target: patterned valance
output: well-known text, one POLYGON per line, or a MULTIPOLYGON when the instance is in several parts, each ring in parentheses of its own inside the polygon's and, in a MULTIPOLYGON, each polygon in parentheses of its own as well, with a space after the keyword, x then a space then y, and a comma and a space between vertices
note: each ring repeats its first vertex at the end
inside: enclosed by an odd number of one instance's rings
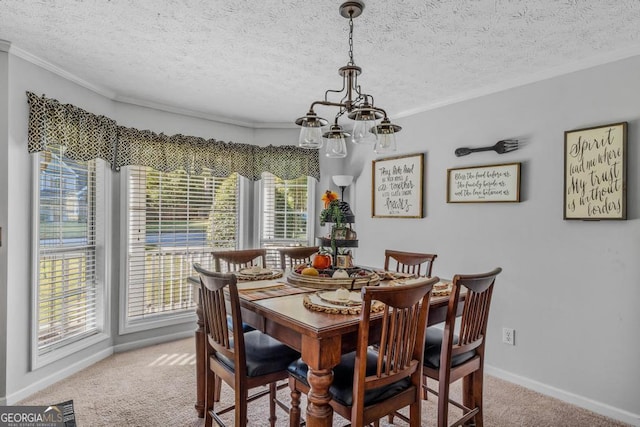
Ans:
POLYGON ((122 166, 133 165, 149 166, 163 172, 182 170, 192 174, 200 174, 204 168, 212 170, 213 175, 225 177, 235 172, 253 181, 260 179, 263 172, 269 172, 283 179, 292 179, 304 176, 320 179, 318 150, 310 150, 288 145, 264 147, 177 134, 172 136, 120 126, 113 119, 96 115, 69 104, 60 104, 57 100, 38 96, 27 91, 29 109, 28 151, 32 153, 46 150, 48 145, 61 145, 65 147, 65 155, 74 160, 87 160, 100 158, 108 162, 113 170, 119 170, 122 166))

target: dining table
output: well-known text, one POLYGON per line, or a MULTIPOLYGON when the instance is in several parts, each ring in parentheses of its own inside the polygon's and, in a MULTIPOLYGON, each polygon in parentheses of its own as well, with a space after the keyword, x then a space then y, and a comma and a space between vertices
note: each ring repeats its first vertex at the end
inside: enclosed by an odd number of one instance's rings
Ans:
MULTIPOLYGON (((304 305, 305 295, 319 290, 288 283, 286 271, 282 278, 267 280, 237 282, 243 322, 264 333, 269 335, 301 353, 302 360, 308 365, 308 378, 310 390, 307 396, 306 423, 309 427, 332 426, 333 410, 329 403, 331 399, 330 389, 333 379, 333 369, 340 361, 341 355, 355 350, 358 340, 359 314, 328 313, 309 309, 304 305)), ((188 279, 191 284, 198 287, 198 291, 194 292, 197 317, 197 328, 195 333, 196 351, 196 400, 195 407, 200 418, 204 416, 206 365, 206 346, 202 308, 199 296, 199 277, 193 276, 188 279)), ((445 320, 449 300, 449 296, 431 296, 428 325, 440 323, 445 320)), ((376 327, 375 317, 381 318, 381 313, 372 315, 372 328, 376 327)), ((380 331, 370 331, 374 334, 380 331)))

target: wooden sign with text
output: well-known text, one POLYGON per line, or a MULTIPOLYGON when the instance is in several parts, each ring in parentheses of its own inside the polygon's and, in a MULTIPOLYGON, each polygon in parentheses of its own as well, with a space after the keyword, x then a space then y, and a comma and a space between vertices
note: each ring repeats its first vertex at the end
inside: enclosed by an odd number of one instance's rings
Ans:
POLYGON ((627 123, 623 122, 604 126, 569 131, 565 132, 564 210, 564 219, 596 220, 619 219, 626 219, 626 161, 627 123))
POLYGON ((520 163, 489 165, 458 168, 447 169, 447 203, 505 202, 520 202, 520 163))
POLYGON ((395 157, 376 160, 372 161, 372 217, 417 218, 423 218, 423 159, 424 155, 421 153, 412 155, 395 157))

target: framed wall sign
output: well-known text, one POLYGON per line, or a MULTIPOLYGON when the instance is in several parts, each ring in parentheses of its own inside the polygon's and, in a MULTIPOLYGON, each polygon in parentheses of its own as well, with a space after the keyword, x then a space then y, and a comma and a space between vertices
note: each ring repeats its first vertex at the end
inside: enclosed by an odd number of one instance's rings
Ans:
POLYGON ((447 169, 447 203, 503 202, 520 202, 520 175, 521 163, 512 163, 508 164, 500 164, 447 169))
POLYGON ((423 166, 424 153, 392 157, 372 161, 372 217, 383 218, 423 218, 423 179, 424 175, 423 166))
POLYGON ((603 126, 574 130, 565 132, 565 148, 564 153, 565 159, 564 182, 564 219, 568 220, 572 219, 591 220, 626 219, 626 165, 627 121, 603 126))

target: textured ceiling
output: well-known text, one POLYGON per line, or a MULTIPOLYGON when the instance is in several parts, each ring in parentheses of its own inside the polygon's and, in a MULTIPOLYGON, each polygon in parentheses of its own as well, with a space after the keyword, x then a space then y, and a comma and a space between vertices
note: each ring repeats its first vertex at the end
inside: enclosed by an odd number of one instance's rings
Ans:
MULTIPOLYGON (((348 62, 348 21, 338 14, 339 0, 39 0, 0 0, 0 38, 11 43, 11 52, 26 58, 33 56, 119 100, 146 105, 158 105, 253 126, 287 124, 307 112, 311 102, 322 98, 326 89, 340 89, 342 82, 336 71, 348 62)), ((640 53, 640 0, 367 0, 363 15, 354 21, 354 60, 364 70, 359 80, 364 91, 373 95, 376 103, 394 118, 458 100, 640 53)), ((318 114, 330 118, 336 111, 318 108, 318 114)))

